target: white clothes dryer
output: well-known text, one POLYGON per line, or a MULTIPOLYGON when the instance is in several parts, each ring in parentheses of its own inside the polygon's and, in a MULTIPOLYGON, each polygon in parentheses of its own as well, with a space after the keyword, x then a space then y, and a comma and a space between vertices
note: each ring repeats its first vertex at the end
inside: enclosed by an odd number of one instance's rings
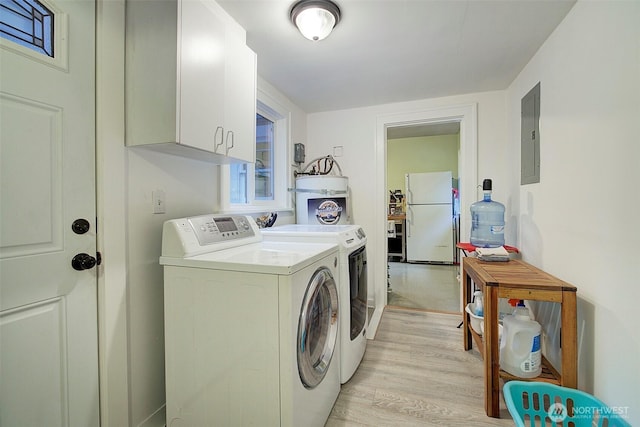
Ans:
POLYGON ((292 244, 262 241, 262 234, 251 217, 208 215, 167 221, 163 229, 163 251, 160 261, 164 268, 166 404, 167 427, 186 426, 324 426, 340 390, 338 350, 339 316, 337 278, 337 245, 327 243, 292 244))
POLYGON ((262 229, 265 241, 298 243, 307 242, 337 243, 339 247, 339 275, 338 282, 341 318, 340 327, 340 375, 342 384, 346 383, 353 375, 357 369, 364 355, 366 348, 366 328, 368 324, 367 295, 368 291, 367 276, 366 236, 362 228, 358 225, 331 225, 291 224, 262 229))

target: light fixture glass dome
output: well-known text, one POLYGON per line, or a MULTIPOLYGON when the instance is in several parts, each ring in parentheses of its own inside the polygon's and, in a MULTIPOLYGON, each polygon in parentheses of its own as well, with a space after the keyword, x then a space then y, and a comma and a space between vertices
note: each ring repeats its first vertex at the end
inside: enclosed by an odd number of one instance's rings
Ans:
POLYGON ((304 37, 313 41, 318 41, 327 37, 331 32, 340 19, 340 11, 337 5, 329 0, 301 0, 292 7, 291 14, 291 19, 304 37))

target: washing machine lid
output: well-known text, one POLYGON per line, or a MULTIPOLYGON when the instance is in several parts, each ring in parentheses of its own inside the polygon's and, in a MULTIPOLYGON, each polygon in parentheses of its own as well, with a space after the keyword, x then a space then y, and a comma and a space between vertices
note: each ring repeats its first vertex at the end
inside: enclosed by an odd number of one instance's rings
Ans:
POLYGON ((292 274, 331 254, 337 253, 339 247, 334 243, 306 243, 264 242, 254 243, 194 256, 181 258, 175 257, 160 257, 160 263, 164 265, 221 270, 286 275, 292 274))
POLYGON ((263 239, 270 241, 287 241, 291 242, 300 241, 335 242, 346 248, 362 246, 366 244, 366 236, 360 225, 323 225, 301 224, 288 224, 262 230, 263 239))

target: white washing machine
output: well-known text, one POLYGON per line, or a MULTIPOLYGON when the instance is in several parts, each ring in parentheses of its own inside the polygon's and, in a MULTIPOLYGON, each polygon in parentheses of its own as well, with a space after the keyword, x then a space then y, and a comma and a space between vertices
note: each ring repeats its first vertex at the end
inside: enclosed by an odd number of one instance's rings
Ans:
POLYGON ((306 242, 321 242, 339 244, 339 275, 338 282, 341 318, 340 325, 340 350, 341 384, 346 383, 353 375, 357 369, 364 355, 366 348, 366 328, 368 324, 367 297, 367 277, 366 236, 360 225, 320 225, 292 224, 263 229, 263 236, 266 241, 273 241, 297 243, 306 242))
POLYGON ((163 251, 160 262, 164 267, 166 404, 167 426, 324 426, 340 390, 339 365, 339 322, 338 291, 336 284, 338 247, 330 243, 296 243, 262 242, 262 234, 251 217, 208 215, 167 221, 163 230, 163 251))

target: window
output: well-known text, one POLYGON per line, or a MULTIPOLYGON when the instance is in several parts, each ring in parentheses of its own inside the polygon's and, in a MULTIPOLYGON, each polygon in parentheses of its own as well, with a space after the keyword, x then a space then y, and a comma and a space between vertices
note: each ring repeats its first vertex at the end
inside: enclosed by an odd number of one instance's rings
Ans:
POLYGON ((53 2, 49 0, 0 0, 0 48, 14 52, 30 59, 64 71, 68 71, 68 15, 53 2))
POLYGON ((273 165, 274 143, 274 122, 257 113, 256 124, 256 153, 255 176, 255 198, 258 200, 273 200, 274 196, 274 174, 273 165))
POLYGON ((228 187, 223 180, 222 188, 229 188, 228 199, 223 194, 223 210, 268 209, 281 209, 287 207, 287 178, 289 174, 289 169, 287 159, 288 133, 288 126, 287 113, 283 113, 281 108, 276 109, 258 100, 256 119, 256 159, 255 164, 234 164, 223 167, 223 176, 228 175, 228 187))
POLYGON ((253 185, 254 199, 263 201, 274 200, 274 140, 275 122, 259 113, 256 116, 256 160, 253 169, 247 164, 237 164, 231 165, 231 203, 236 204, 246 204, 250 200, 251 186, 252 182, 248 179, 252 174, 254 178, 253 185))
POLYGON ((54 57, 54 46, 53 42, 54 26, 54 16, 52 11, 47 8, 37 0, 0 0, 0 33, 3 38, 10 40, 35 51, 46 55, 50 57, 54 57))

